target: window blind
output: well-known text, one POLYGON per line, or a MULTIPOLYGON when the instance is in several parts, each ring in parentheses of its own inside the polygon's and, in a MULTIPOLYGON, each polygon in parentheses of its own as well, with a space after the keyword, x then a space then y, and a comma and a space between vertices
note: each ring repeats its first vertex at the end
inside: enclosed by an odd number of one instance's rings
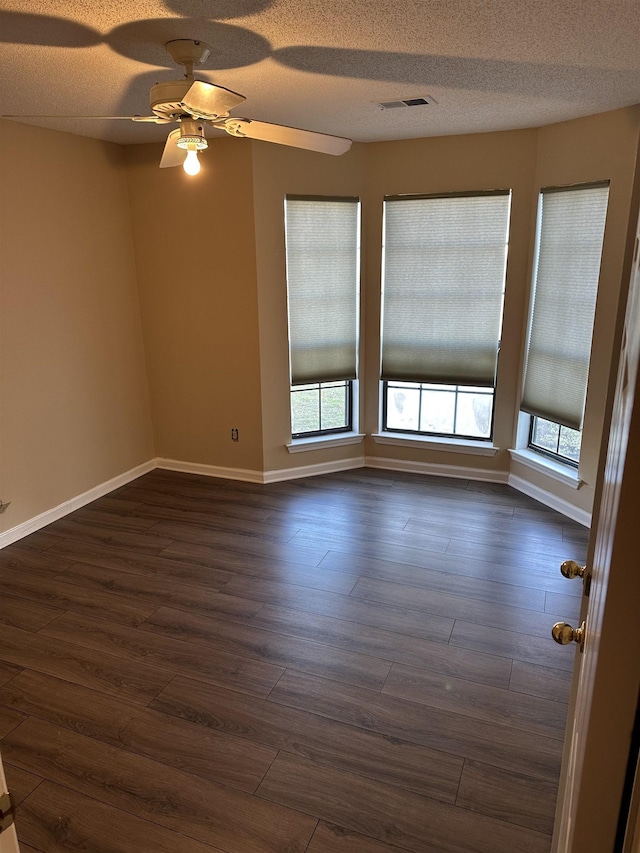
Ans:
POLYGON ((291 385, 356 379, 357 358, 359 283, 359 200, 351 198, 305 198, 288 196, 285 203, 286 251, 291 377, 291 385))
POLYGON ((484 194, 415 198, 392 198, 385 200, 382 347, 382 379, 482 386, 493 386, 495 381, 507 256, 510 201, 510 191, 498 191, 484 194))
POLYGON ((585 401, 593 326, 608 197, 608 183, 561 190, 544 190, 540 196, 538 215, 538 237, 527 344, 522 410, 529 413, 574 429, 581 429, 585 401))

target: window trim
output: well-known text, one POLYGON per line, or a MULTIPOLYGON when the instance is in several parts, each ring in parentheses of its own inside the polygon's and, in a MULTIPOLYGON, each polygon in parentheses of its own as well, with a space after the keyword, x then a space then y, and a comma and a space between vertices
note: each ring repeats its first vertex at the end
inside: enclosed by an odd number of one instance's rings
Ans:
MULTIPOLYGON (((289 358, 289 376, 290 386, 296 377, 298 384, 309 384, 333 381, 354 380, 358 377, 361 325, 362 223, 362 203, 360 197, 285 194, 284 201, 285 259, 285 272, 287 299, 287 327, 289 358), (292 242, 289 238, 290 221, 289 204, 294 211, 296 203, 312 203, 316 205, 328 204, 355 208, 356 221, 355 240, 355 291, 352 306, 354 310, 354 326, 346 337, 340 338, 338 348, 342 353, 338 364, 327 362, 325 357, 313 361, 311 370, 309 364, 296 366, 295 354, 301 351, 296 342, 300 340, 300 331, 309 331, 304 329, 304 321, 294 323, 292 319, 292 288, 299 291, 300 278, 292 274, 292 256, 290 252, 292 242), (344 355, 348 344, 349 356, 344 355), (351 339, 351 331, 355 335, 351 339)), ((312 336, 318 351, 335 349, 335 339, 328 346, 325 335, 319 338, 312 336)), ((304 293, 308 294, 308 282, 304 276, 304 293)), ((342 277, 338 280, 344 284, 342 277)), ((323 305, 328 304, 326 299, 323 305)))
POLYGON ((455 436, 444 438, 427 434, 392 432, 382 430, 377 433, 373 433, 371 437, 378 444, 402 447, 413 447, 423 450, 443 451, 456 453, 491 457, 495 456, 500 448, 485 440, 465 439, 459 439, 455 436))
MULTIPOLYGON (((287 323, 289 362, 289 419, 291 441, 286 444, 287 448, 325 444, 328 440, 334 444, 341 443, 341 438, 357 436, 359 409, 359 390, 358 377, 360 358, 362 322, 362 200, 357 196, 312 195, 286 194, 284 201, 285 253, 286 259, 287 323), (355 325, 353 342, 353 363, 348 359, 332 365, 326 361, 315 364, 315 376, 301 381, 301 373, 296 385, 292 384, 294 373, 291 309, 291 285, 287 235, 289 223, 287 204, 297 202, 346 205, 355 209, 354 257, 355 279, 348 287, 354 286, 353 303, 347 306, 355 311, 355 325), (321 426, 322 385, 334 383, 345 383, 345 424, 338 427, 293 433, 293 395, 297 385, 318 385, 319 426, 321 426), (323 374, 332 370, 336 373, 329 376, 323 374)), ((332 247, 330 242, 323 247, 323 257, 329 256, 332 247)), ((342 268, 339 280, 343 286, 347 280, 342 268)), ((310 286, 305 275, 303 289, 307 292, 310 286)), ((340 339, 341 345, 348 341, 346 337, 340 339)), ((326 281, 321 278, 320 285, 326 285, 326 281)), ((339 220, 343 229, 345 223, 339 220)), ((324 347, 327 341, 321 341, 324 347)), ((349 226, 348 235, 352 232, 349 226)), ((303 235, 309 232, 302 230, 303 235)), ((347 248, 351 249, 350 242, 347 248)))
POLYGON ((573 489, 578 489, 582 486, 584 482, 580 477, 577 469, 559 462, 536 452, 525 448, 517 449, 511 448, 509 451, 513 461, 520 463, 529 468, 545 475, 573 489))
MULTIPOLYGON (((524 360, 521 373, 520 410, 530 415, 537 416, 555 423, 561 423, 557 419, 558 412, 556 399, 556 409, 546 401, 547 412, 535 399, 527 401, 528 396, 527 388, 534 389, 539 382, 535 377, 529 386, 527 381, 530 368, 530 352, 535 313, 536 298, 539 282, 541 243, 543 236, 543 222, 544 216, 543 205, 545 196, 566 195, 580 191, 607 190, 607 198, 597 279, 595 285, 593 313, 589 340, 591 344, 602 268, 602 259, 607 228, 610 180, 602 180, 559 186, 540 187, 537 201, 534 258, 529 280, 528 314, 524 340, 524 360)), ((589 378, 590 362, 590 353, 588 354, 582 408, 582 420, 583 422, 589 378)), ((573 426, 565 419, 564 425, 574 429, 581 425, 573 426)), ((569 335, 566 340, 572 340, 569 335)))
POLYGON ((387 195, 384 198, 385 201, 427 200, 432 199, 445 199, 496 196, 512 195, 512 188, 495 188, 490 189, 463 191, 442 192, 430 193, 414 193, 387 195))
MULTIPOLYGON (((450 433, 443 433, 427 431, 402 429, 389 427, 387 423, 388 397, 388 384, 397 381, 380 379, 381 391, 381 429, 379 435, 391 435, 396 434, 407 436, 430 439, 440 439, 451 443, 458 442, 471 442, 492 445, 495 419, 496 388, 487 386, 487 396, 491 395, 492 401, 489 434, 486 438, 479 436, 468 435, 454 432, 450 433)), ((455 396, 454 427, 458 403, 459 388, 478 387, 480 386, 467 386, 455 384, 455 391, 447 391, 442 393, 453 393, 455 396)), ((420 414, 422 407, 422 394, 424 390, 422 386, 426 384, 435 384, 424 382, 414 382, 410 384, 417 385, 420 396, 420 414)))
POLYGON ((293 439, 285 445, 289 453, 295 453, 326 449, 330 448, 360 444, 364 441, 365 435, 354 431, 347 433, 337 433, 333 435, 328 435, 318 437, 293 439))

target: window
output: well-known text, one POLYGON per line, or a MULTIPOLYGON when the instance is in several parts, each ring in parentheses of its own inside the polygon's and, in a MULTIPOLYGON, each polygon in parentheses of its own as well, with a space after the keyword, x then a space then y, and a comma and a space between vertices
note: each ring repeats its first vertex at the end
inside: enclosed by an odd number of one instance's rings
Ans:
POLYGON ((359 199, 287 196, 285 203, 285 220, 290 366, 290 386, 292 434, 294 438, 352 431, 353 427, 354 382, 357 376, 357 359, 359 307, 360 204, 359 199))
POLYGON ((581 444, 581 432, 563 425, 532 415, 530 427, 528 446, 533 450, 574 466, 578 466, 581 444))
POLYGON ((485 387, 393 382, 386 382, 383 403, 383 418, 387 431, 415 432, 443 436, 456 436, 468 438, 490 439, 492 430, 493 390, 485 387))
POLYGON ((385 199, 384 218, 382 344, 383 430, 491 440, 493 405, 506 272, 510 202, 510 191, 493 191, 484 193, 421 197, 393 197, 385 199))
POLYGON ((581 431, 586 393, 593 325, 608 199, 608 182, 560 189, 544 189, 540 195, 538 215, 537 240, 521 409, 532 416, 529 443, 530 448, 576 465, 579 460, 581 431))
POLYGON ((351 419, 352 405, 352 381, 315 383, 291 387, 291 404, 292 438, 298 438, 303 436, 345 432, 352 429, 351 419))

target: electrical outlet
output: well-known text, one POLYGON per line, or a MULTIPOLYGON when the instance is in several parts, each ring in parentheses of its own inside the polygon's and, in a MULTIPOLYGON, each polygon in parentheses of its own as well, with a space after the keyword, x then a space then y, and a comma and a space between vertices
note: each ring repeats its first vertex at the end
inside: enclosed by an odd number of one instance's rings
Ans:
POLYGON ((239 432, 237 428, 232 428, 231 431, 231 437, 232 441, 237 442, 239 441, 239 432))
POLYGON ((4 502, 0 500, 0 513, 3 513, 9 506, 11 502, 4 502))

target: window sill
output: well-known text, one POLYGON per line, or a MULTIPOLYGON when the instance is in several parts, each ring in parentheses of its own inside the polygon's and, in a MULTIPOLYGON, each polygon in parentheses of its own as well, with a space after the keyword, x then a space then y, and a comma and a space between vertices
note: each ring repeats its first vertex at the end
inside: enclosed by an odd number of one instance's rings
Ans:
POLYGON ((512 459, 532 469, 542 473, 574 489, 579 489, 583 482, 580 478, 578 470, 569 465, 565 465, 560 462, 547 458, 529 449, 521 448, 523 449, 509 449, 512 459))
POLYGON ((289 453, 295 453, 344 446, 359 444, 364 440, 365 435, 353 432, 349 432, 326 436, 318 436, 307 438, 292 439, 286 446, 289 453))
POLYGON ((466 439, 420 436, 402 433, 381 432, 381 433, 371 435, 376 443, 390 445, 462 453, 485 456, 493 456, 498 452, 498 448, 487 442, 466 439))

